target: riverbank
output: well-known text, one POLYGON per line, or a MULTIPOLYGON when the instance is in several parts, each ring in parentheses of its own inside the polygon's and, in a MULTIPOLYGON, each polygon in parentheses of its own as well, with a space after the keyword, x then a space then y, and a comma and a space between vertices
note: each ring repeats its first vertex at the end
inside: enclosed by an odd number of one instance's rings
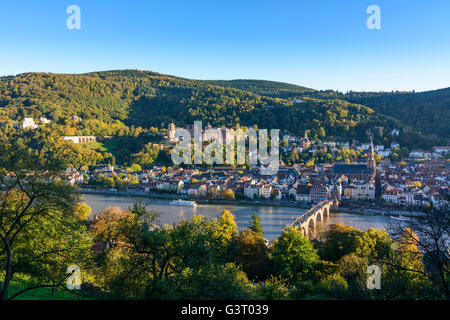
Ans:
POLYGON ((174 194, 156 193, 151 193, 143 191, 117 191, 103 190, 89 189, 81 188, 77 191, 82 194, 88 194, 107 195, 111 196, 130 197, 139 197, 159 199, 169 200, 172 199, 178 199, 189 200, 189 197, 181 195, 174 194))
POLYGON ((92 194, 112 196, 129 197, 139 197, 155 199, 168 200, 178 200, 178 199, 194 201, 200 204, 230 205, 234 205, 238 204, 241 205, 256 206, 281 207, 290 207, 304 209, 310 209, 312 205, 303 204, 287 202, 286 201, 282 202, 250 200, 233 200, 215 199, 211 199, 191 198, 187 196, 177 194, 159 193, 152 193, 140 191, 114 191, 104 190, 86 189, 80 188, 82 189, 78 189, 79 193, 86 194, 92 194))
MULTIPOLYGON (((161 193, 151 193, 143 191, 120 191, 100 190, 79 188, 78 191, 83 194, 93 194, 110 196, 131 197, 138 197, 154 199, 169 200, 175 200, 179 199, 195 201, 200 204, 223 205, 236 205, 276 207, 287 207, 303 209, 309 210, 313 205, 284 201, 278 201, 278 202, 267 200, 268 201, 248 200, 250 199, 242 200, 205 199, 191 198, 187 196, 177 194, 161 193)), ((342 206, 340 205, 338 210, 333 211, 361 215, 376 215, 409 216, 416 216, 423 215, 423 212, 417 211, 410 211, 398 209, 374 207, 360 207, 342 206)))
MULTIPOLYGON (((162 225, 164 224, 173 225, 185 220, 189 220, 193 215, 200 215, 208 219, 215 219, 219 218, 224 209, 230 210, 234 216, 239 231, 246 229, 250 224, 253 214, 257 213, 260 218, 265 238, 271 241, 277 239, 285 227, 293 223, 297 217, 301 215, 309 209, 309 205, 306 209, 301 209, 297 207, 260 204, 254 205, 248 201, 243 204, 237 201, 226 202, 219 200, 220 204, 215 204, 210 201, 199 203, 196 207, 182 206, 174 206, 169 203, 174 200, 168 199, 152 199, 148 197, 142 197, 140 198, 150 212, 158 213, 158 223, 162 225)), ((386 229, 386 225, 391 221, 390 217, 386 215, 360 214, 344 213, 337 210, 324 220, 324 225, 339 223, 354 227, 363 231, 370 229, 368 228, 386 229)), ((111 194, 105 195, 89 193, 91 194, 83 194, 84 202, 92 208, 91 218, 103 211, 109 207, 115 206, 125 210, 130 209, 137 198, 130 196, 132 195, 123 196, 111 194)))

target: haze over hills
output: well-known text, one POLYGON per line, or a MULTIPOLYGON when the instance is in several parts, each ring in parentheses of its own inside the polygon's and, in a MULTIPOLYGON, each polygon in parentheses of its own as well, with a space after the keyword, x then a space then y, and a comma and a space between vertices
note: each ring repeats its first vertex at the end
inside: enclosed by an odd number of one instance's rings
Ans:
POLYGON ((147 127, 151 126, 166 127, 172 120, 178 125, 192 124, 194 120, 201 120, 214 126, 233 126, 239 124, 249 126, 256 124, 261 128, 278 128, 296 135, 303 135, 305 130, 311 130, 311 136, 366 140, 368 128, 379 128, 376 138, 378 143, 387 143, 395 138, 390 135, 391 130, 405 128, 406 135, 402 138, 406 144, 416 142, 423 145, 445 143, 449 136, 448 128, 450 108, 450 88, 420 93, 364 93, 352 92, 345 94, 334 91, 320 91, 290 84, 263 80, 204 81, 181 78, 148 71, 120 70, 78 74, 25 73, 16 76, 0 77, 0 119, 21 119, 26 116, 38 117, 43 114, 58 121, 76 114, 86 120, 95 119, 108 123, 119 120, 128 125, 147 127), (296 99, 302 99, 303 103, 296 103, 296 99), (417 130, 423 131, 423 135, 418 135, 417 130))

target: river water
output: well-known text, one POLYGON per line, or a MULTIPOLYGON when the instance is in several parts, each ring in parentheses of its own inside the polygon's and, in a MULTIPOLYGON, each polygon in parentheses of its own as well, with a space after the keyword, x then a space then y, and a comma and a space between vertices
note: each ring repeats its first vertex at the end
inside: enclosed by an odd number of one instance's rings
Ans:
MULTIPOLYGON (((283 228, 292 223, 296 217, 307 211, 304 209, 288 207, 269 206, 247 205, 240 204, 232 205, 204 204, 200 204, 196 207, 170 206, 171 200, 167 200, 143 198, 139 198, 144 200, 148 209, 158 212, 160 214, 159 219, 160 223, 173 224, 185 219, 189 219, 192 215, 199 214, 211 218, 219 217, 224 209, 228 209, 235 215, 235 219, 239 230, 246 229, 254 211, 260 216, 264 237, 271 241, 275 240, 280 234, 283 228)), ((360 229, 364 231, 370 228, 384 229, 389 220, 389 216, 375 215, 366 215, 343 213, 331 213, 330 218, 325 220, 324 224, 331 224, 339 222, 360 229)), ((108 207, 113 206, 117 206, 123 209, 127 209, 132 205, 136 198, 130 197, 90 194, 84 194, 85 201, 92 209, 92 214, 96 214, 108 207)))

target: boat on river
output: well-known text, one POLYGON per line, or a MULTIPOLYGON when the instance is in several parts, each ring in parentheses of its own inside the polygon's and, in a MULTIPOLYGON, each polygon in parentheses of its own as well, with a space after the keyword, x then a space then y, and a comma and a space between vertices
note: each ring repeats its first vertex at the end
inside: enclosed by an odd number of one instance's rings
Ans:
POLYGON ((197 203, 193 201, 177 200, 175 200, 170 202, 170 205, 177 206, 183 206, 196 207, 197 205, 197 203))
POLYGON ((392 216, 389 217, 394 220, 405 221, 413 221, 413 219, 401 216, 400 214, 398 217, 392 216))

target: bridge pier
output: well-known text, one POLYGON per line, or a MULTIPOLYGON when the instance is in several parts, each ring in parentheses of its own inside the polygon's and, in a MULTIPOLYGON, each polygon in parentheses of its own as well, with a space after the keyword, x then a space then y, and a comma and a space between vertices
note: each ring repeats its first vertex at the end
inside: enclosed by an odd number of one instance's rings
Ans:
POLYGON ((311 234, 315 233, 316 229, 316 216, 313 216, 308 220, 307 225, 308 234, 313 233, 311 234))
POLYGON ((301 230, 302 235, 305 237, 309 236, 308 235, 308 230, 302 227, 301 230))

